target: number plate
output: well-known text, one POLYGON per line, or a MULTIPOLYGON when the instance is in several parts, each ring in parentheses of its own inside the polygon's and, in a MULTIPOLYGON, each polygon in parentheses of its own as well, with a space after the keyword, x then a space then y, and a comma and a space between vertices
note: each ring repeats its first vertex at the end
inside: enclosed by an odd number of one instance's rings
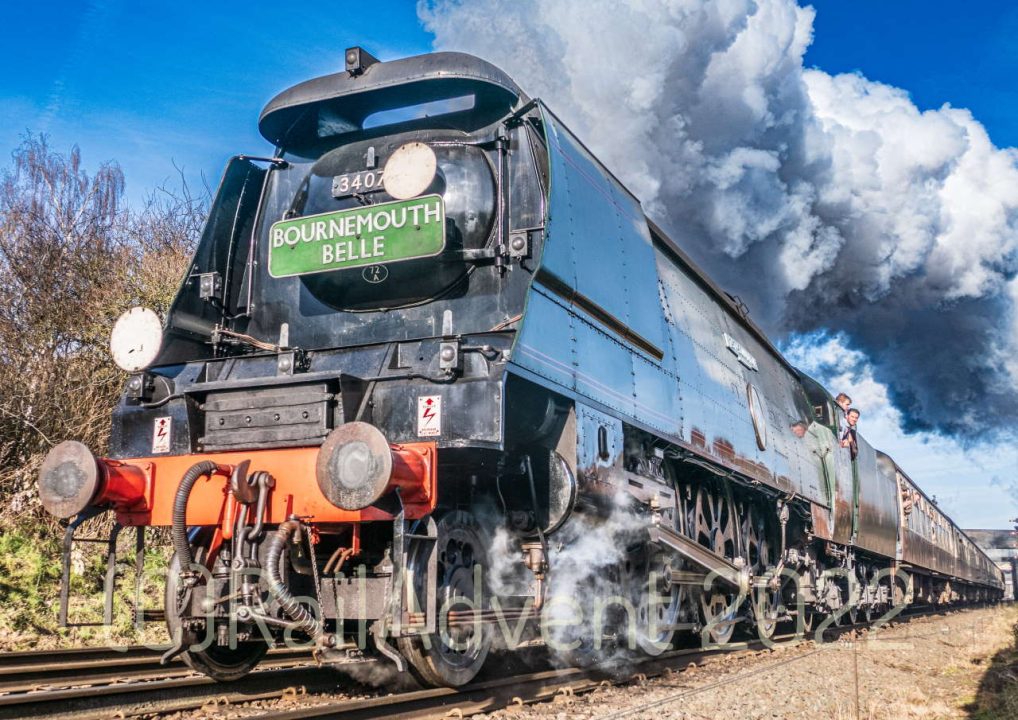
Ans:
POLYGON ((332 193, 335 198, 384 190, 382 181, 383 169, 375 169, 343 174, 334 177, 332 187, 332 193))

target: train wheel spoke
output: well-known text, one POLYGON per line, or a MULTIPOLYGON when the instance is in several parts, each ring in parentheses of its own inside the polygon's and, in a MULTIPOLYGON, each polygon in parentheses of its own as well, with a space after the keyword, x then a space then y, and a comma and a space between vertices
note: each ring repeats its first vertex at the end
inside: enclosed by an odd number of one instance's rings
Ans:
MULTIPOLYGON (((696 490, 693 515, 694 527, 693 537, 717 554, 730 558, 735 557, 739 544, 738 528, 731 495, 727 487, 716 488, 701 484, 696 490)), ((700 591, 700 607, 702 620, 712 641, 721 644, 729 641, 735 629, 738 610, 738 597, 728 592, 712 589, 700 591)))

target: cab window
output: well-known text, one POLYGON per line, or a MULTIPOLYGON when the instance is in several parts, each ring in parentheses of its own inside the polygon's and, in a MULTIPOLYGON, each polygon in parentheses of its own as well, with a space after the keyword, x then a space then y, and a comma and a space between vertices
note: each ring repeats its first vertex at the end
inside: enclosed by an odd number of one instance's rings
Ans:
POLYGON ((839 427, 838 418, 839 413, 835 413, 833 401, 825 389, 817 382, 800 372, 799 378, 811 408, 812 419, 837 431, 839 427))

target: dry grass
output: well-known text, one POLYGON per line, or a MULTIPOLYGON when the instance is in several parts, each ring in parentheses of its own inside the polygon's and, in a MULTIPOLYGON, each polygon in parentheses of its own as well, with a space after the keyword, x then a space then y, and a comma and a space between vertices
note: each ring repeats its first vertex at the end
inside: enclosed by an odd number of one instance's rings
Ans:
POLYGON ((979 687, 966 707, 970 712, 970 716, 976 720, 1013 720, 1018 717, 1018 624, 1012 613, 1011 624, 1006 628, 999 628, 1001 637, 1005 639, 1003 646, 991 654, 987 652, 984 656, 985 661, 982 665, 984 672, 979 687))
MULTIPOLYGON (((107 627, 58 628, 59 588, 59 542, 56 538, 36 537, 12 530, 0 534, 0 635, 0 651, 103 645, 158 644, 167 642, 165 627, 161 622, 148 624, 140 630, 134 626, 135 594, 134 547, 133 534, 125 532, 118 542, 117 582, 115 591, 113 624, 107 627)), ((103 620, 105 560, 97 551, 72 555, 70 621, 97 622, 103 620)), ((146 574, 142 589, 141 607, 151 609, 163 608, 162 572, 166 569, 168 548, 160 546, 146 550, 146 574)))

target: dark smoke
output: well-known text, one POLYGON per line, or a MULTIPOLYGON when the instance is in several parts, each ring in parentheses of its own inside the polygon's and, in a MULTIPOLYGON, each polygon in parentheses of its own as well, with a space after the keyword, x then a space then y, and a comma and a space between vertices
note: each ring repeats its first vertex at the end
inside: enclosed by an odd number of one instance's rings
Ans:
POLYGON ((837 337, 867 357, 876 380, 886 385, 907 431, 933 431, 970 443, 1012 435, 1018 422, 1018 326, 1015 315, 1018 282, 1018 152, 994 147, 982 126, 966 111, 949 106, 921 113, 903 91, 853 75, 832 76, 802 67, 802 57, 812 38, 813 9, 788 0, 640 0, 629 3, 600 0, 431 1, 418 9, 438 48, 473 52, 505 68, 530 93, 546 99, 643 201, 645 207, 720 283, 746 300, 758 322, 779 342, 837 337))

